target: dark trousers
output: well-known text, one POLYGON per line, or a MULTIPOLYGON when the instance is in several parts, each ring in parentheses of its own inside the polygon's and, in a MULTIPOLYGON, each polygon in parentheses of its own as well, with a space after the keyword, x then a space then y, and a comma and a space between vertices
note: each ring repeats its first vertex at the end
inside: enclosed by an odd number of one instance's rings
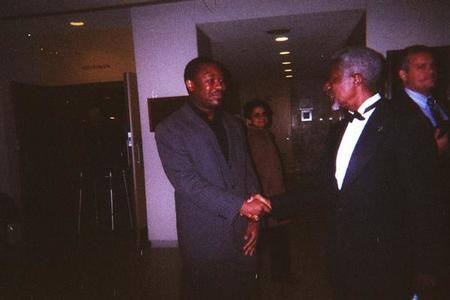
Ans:
POLYGON ((257 275, 255 270, 246 270, 238 265, 230 264, 224 264, 218 263, 218 264, 196 267, 184 268, 182 273, 182 284, 180 296, 181 300, 223 299, 244 300, 258 299, 260 295, 257 275))
POLYGON ((270 266, 271 278, 274 280, 283 280, 289 278, 290 274, 291 257, 290 252, 289 238, 288 225, 280 225, 268 229, 267 236, 267 243, 269 248, 270 266))
MULTIPOLYGON (((412 283, 412 273, 407 264, 401 263, 402 257, 398 257, 396 260, 378 256, 372 255, 363 260, 357 258, 361 256, 356 252, 349 252, 344 255, 338 248, 328 248, 328 266, 330 274, 332 286, 334 287, 336 300, 376 300, 380 299, 389 300, 410 300, 413 294, 412 283)), ((360 251, 365 253, 371 250, 365 249, 360 251)))

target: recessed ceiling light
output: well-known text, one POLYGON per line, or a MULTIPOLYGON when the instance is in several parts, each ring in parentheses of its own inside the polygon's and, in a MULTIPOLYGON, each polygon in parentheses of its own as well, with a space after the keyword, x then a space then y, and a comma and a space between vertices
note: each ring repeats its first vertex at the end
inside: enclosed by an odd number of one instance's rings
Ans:
POLYGON ((292 63, 289 61, 284 61, 283 60, 282 65, 289 65, 292 63))
POLYGON ((72 26, 79 26, 77 27, 81 26, 83 26, 86 24, 82 21, 71 21, 70 24, 72 26))
POLYGON ((283 71, 288 72, 292 72, 292 69, 286 69, 283 71))
POLYGON ((30 33, 26 33, 26 37, 31 37, 33 35, 30 33))
POLYGON ((278 53, 281 55, 286 55, 290 54, 290 51, 282 51, 278 53))
POLYGON ((115 120, 115 117, 114 116, 110 116, 109 119, 111 120, 115 120))
POLYGON ((286 36, 279 36, 275 38, 275 41, 278 42, 284 42, 288 40, 288 37, 286 36))
POLYGON ((288 78, 292 78, 294 76, 292 75, 287 75, 284 77, 288 78))

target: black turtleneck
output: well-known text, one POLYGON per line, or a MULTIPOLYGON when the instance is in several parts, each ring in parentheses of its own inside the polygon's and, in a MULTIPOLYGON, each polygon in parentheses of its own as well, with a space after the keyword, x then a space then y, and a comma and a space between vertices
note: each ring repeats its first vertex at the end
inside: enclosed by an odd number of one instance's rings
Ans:
POLYGON ((228 143, 227 136, 225 128, 223 124, 222 115, 222 110, 219 108, 216 109, 214 114, 212 120, 209 120, 207 114, 190 102, 189 103, 193 110, 211 129, 216 137, 218 143, 222 153, 228 162, 228 143))

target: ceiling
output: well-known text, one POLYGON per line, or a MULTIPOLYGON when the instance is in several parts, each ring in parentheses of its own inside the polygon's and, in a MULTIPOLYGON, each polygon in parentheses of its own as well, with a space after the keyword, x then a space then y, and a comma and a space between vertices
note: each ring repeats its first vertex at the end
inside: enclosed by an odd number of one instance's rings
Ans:
POLYGON ((292 62, 294 76, 301 78, 321 77, 325 75, 327 71, 328 61, 331 55, 346 44, 353 32, 364 34, 364 28, 357 28, 365 25, 361 21, 364 16, 364 11, 356 10, 343 11, 309 14, 263 18, 226 22, 202 24, 197 27, 210 38, 214 57, 224 63, 230 70, 233 75, 239 77, 239 81, 247 81, 259 78, 284 78, 285 73, 281 62, 287 58, 292 62), (289 29, 288 41, 280 43, 274 41, 274 35, 266 32, 278 29, 289 29), (286 49, 292 53, 287 56, 282 56, 277 53, 286 49))
MULTIPOLYGON (((275 78, 284 79, 285 74, 281 65, 282 57, 277 53, 282 50, 289 50, 294 77, 303 78, 319 77, 323 76, 327 70, 328 60, 332 53, 346 44, 350 36, 355 32, 364 34, 364 11, 358 10, 347 10, 331 12, 272 17, 224 22, 199 24, 198 28, 209 37, 213 54, 215 58, 223 62, 230 70, 236 80, 243 83, 257 79, 270 79, 275 78), (274 36, 266 32, 275 29, 288 29, 289 41, 281 43, 274 42, 274 36)), ((81 30, 68 26, 68 22, 81 16, 87 25, 81 29, 86 32, 92 30, 114 30, 118 27, 126 27, 131 28, 129 10, 120 8, 125 8, 137 5, 154 4, 165 2, 177 2, 172 0, 105 0, 87 1, 65 0, 47 0, 43 6, 41 1, 29 1, 7 0, 2 3, 0 15, 2 19, 2 31, 25 40, 30 33, 35 37, 40 37, 39 43, 44 39, 63 34, 81 30)))
POLYGON ((2 0, 0 14, 0 19, 12 19, 37 16, 54 15, 64 13, 86 12, 88 11, 109 9, 112 8, 129 7, 141 5, 155 4, 186 1, 187 0, 92 0, 88 1, 70 0, 48 0, 44 1, 40 0, 2 0))

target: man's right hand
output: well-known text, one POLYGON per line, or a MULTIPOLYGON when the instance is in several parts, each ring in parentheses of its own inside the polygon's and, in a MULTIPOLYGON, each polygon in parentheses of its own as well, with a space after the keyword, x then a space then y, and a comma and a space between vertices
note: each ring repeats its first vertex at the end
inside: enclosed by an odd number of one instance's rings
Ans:
POLYGON ((449 148, 449 139, 448 132, 442 133, 440 128, 436 128, 434 136, 438 150, 438 154, 441 155, 446 152, 449 148))
POLYGON ((258 194, 250 197, 249 199, 245 200, 240 210, 241 215, 242 215, 254 221, 258 221, 261 217, 271 212, 271 208, 272 210, 270 200, 267 199, 258 194))

